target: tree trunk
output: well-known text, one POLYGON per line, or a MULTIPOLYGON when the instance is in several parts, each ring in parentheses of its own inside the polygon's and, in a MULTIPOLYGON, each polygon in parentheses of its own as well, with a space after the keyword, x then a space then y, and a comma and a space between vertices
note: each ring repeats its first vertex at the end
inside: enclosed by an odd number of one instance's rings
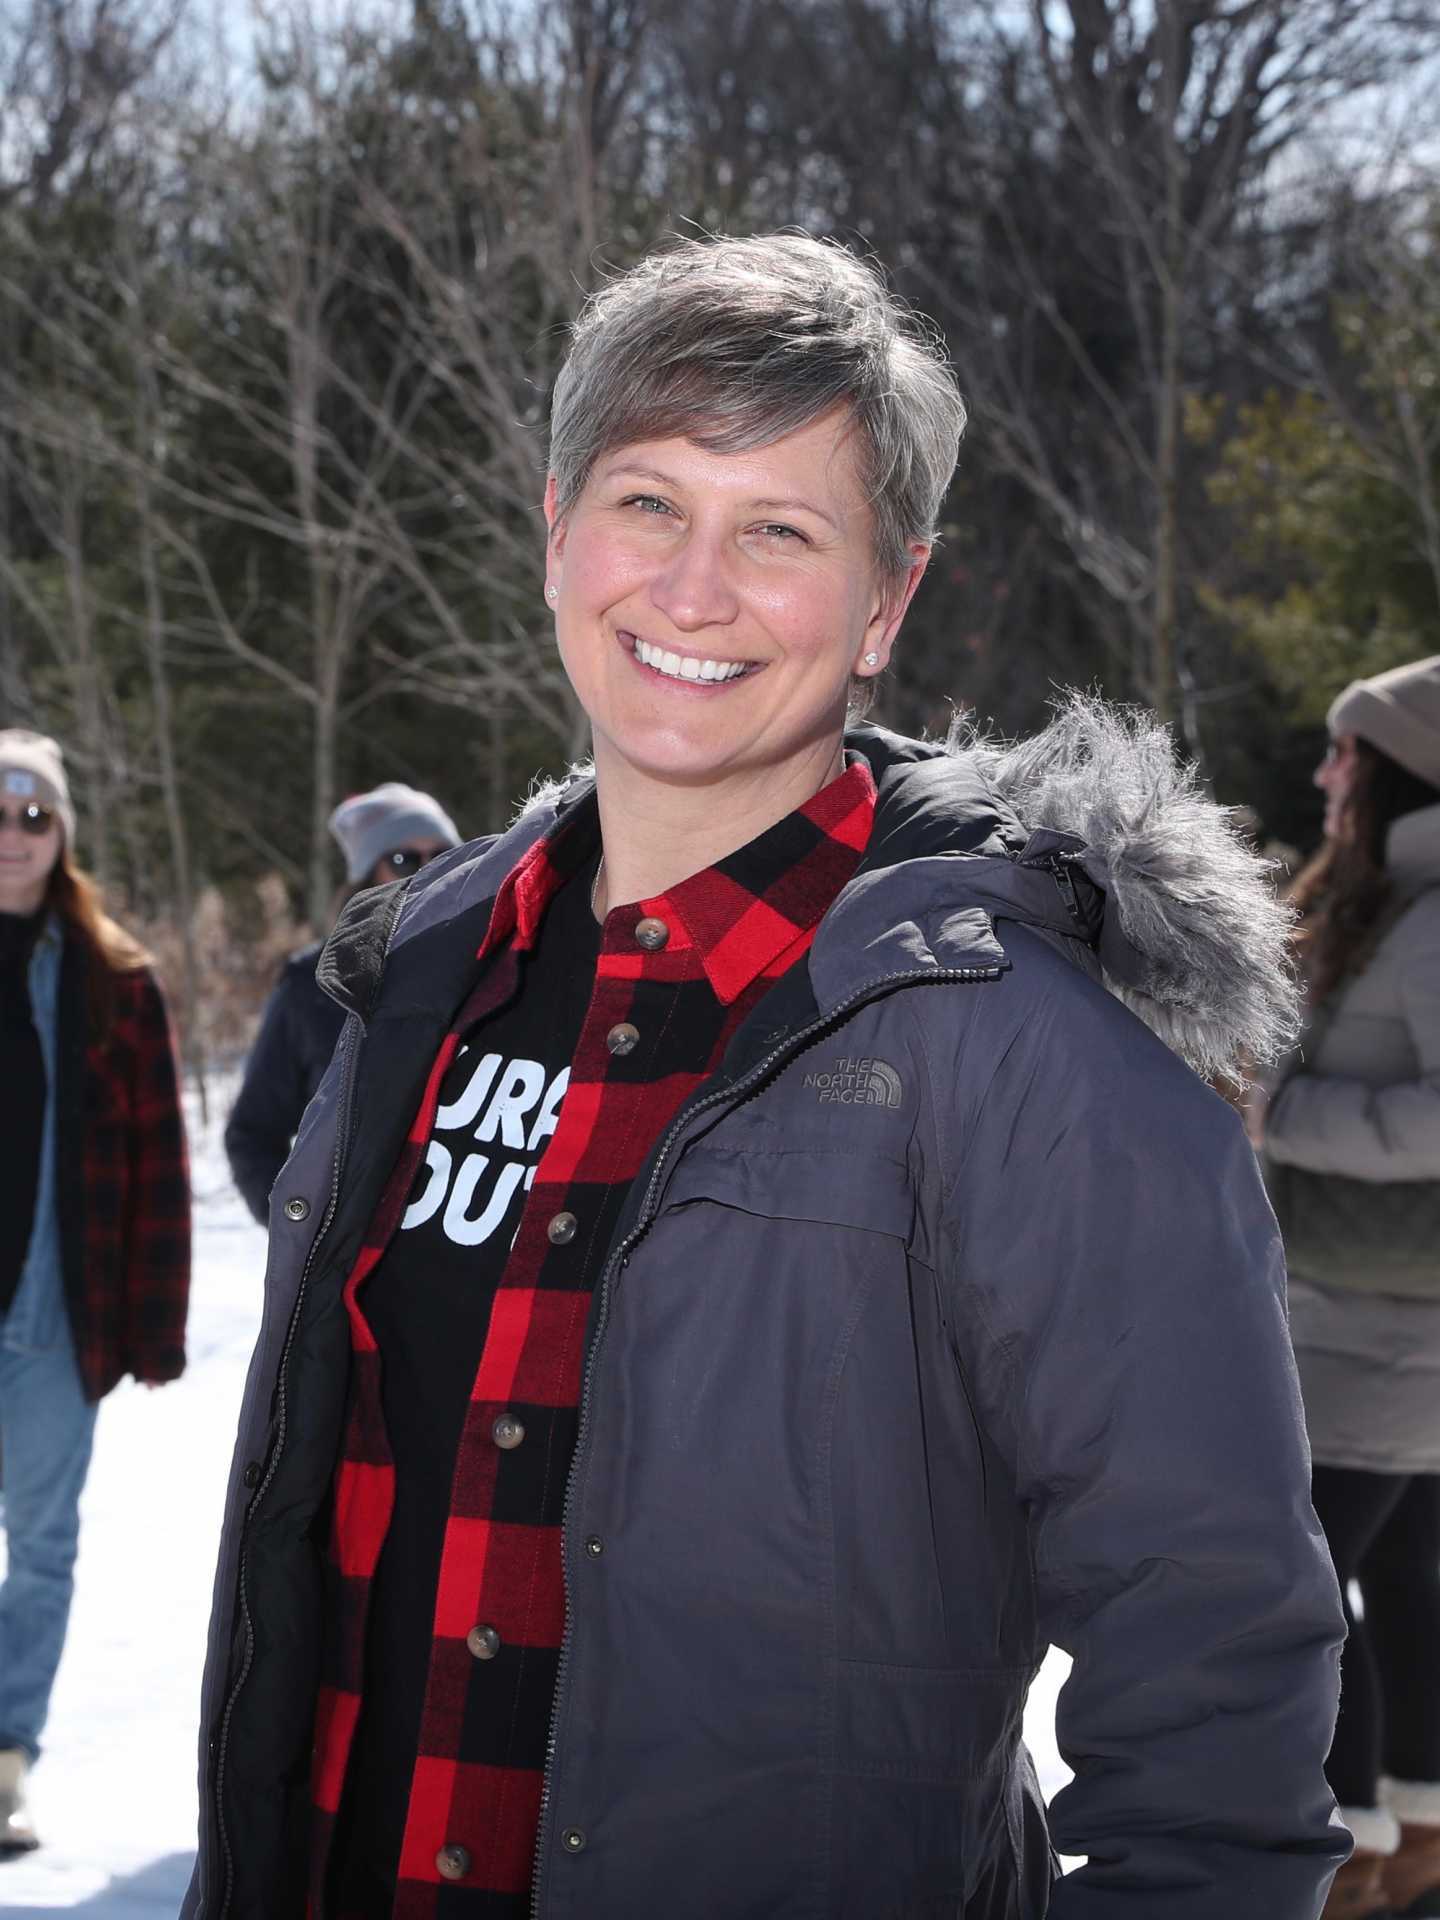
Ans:
POLYGON ((328 929, 332 893, 329 819, 337 803, 340 661, 339 650, 330 636, 316 676, 316 702, 314 712, 312 764, 312 807, 307 914, 314 935, 323 936, 328 929))
POLYGON ((1165 175, 1163 270, 1161 278, 1160 346, 1156 408, 1156 505, 1150 675, 1150 698, 1158 717, 1168 724, 1175 718, 1176 660, 1178 601, 1179 470, 1181 438, 1181 342, 1185 243, 1182 197, 1184 159, 1179 140, 1179 29, 1172 9, 1162 9, 1162 135, 1165 175))

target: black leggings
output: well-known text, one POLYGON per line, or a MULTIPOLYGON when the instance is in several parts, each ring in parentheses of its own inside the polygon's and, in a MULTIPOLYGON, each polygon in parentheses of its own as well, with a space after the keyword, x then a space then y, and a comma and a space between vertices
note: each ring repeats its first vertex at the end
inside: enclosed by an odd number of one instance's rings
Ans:
POLYGON ((1313 1472, 1313 1500, 1341 1583, 1349 1636, 1341 1661, 1341 1700, 1336 1733, 1326 1767, 1328 1781, 1341 1807, 1374 1808, 1381 1774, 1409 1782, 1440 1783, 1440 1475, 1388 1475, 1316 1465, 1313 1472), (1364 1620, 1355 1618, 1347 1589, 1354 1580, 1363 1601, 1364 1620))

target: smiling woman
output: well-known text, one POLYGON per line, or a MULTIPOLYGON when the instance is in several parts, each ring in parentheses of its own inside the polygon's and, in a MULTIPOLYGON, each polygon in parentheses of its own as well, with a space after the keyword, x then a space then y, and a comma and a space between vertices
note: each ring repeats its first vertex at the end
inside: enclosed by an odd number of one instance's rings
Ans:
POLYGON ((794 236, 676 246, 599 293, 583 314, 554 398, 547 507, 550 589, 562 659, 592 724, 605 844, 604 898, 612 904, 640 897, 703 867, 805 801, 840 770, 841 737, 853 692, 882 672, 926 565, 966 414, 934 333, 893 301, 877 274, 840 248, 794 236))
POLYGON ((265 1322, 232 1476, 201 1732, 205 1810, 190 1920, 374 1920, 445 1913, 482 1920, 1042 1920, 1312 1919, 1343 1844, 1321 1769, 1334 1718, 1339 1603, 1311 1514, 1273 1224, 1237 1116, 1103 988, 1103 976, 1205 1072, 1273 1052, 1290 1030, 1285 921, 1258 866, 1144 722, 1077 701, 1038 742, 948 749, 846 722, 854 690, 885 667, 927 560, 964 415, 933 334, 847 251, 797 235, 678 244, 610 284, 584 310, 554 400, 544 599, 594 738, 594 767, 545 794, 496 842, 458 849, 342 918, 318 975, 352 1018, 276 1188, 265 1322), (1026 1689, 1052 1640, 1076 1656, 1060 1713, 1077 1776, 1047 1820, 1019 1734, 1026 1689), (1052 1889, 1051 1839, 1086 1864, 1052 1889))

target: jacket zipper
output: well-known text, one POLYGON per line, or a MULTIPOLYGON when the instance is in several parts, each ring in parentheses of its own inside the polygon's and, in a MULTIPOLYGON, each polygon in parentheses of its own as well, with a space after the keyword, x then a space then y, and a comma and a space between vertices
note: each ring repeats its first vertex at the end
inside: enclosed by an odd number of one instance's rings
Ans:
MULTIPOLYGON (((334 1218, 350 1130, 350 1108, 359 1039, 349 1037, 363 1032, 363 1022, 354 1014, 342 1061, 337 1140, 327 1207, 305 1260, 277 1371, 276 1434, 268 1468, 247 1509, 243 1525, 246 1533, 274 1476, 284 1447, 287 1422, 287 1370, 310 1275, 320 1246, 334 1218)), ((215 1765, 213 1803, 224 1868, 224 1887, 215 1920, 225 1920, 234 1884, 234 1860, 224 1814, 224 1780, 229 1731, 235 1706, 253 1662, 254 1638, 246 1585, 247 1549, 243 1536, 236 1582, 245 1647, 241 1668, 231 1687, 222 1718, 215 1765)))
MULTIPOLYGON (((631 1252, 648 1231, 666 1163, 678 1139, 698 1116, 715 1106, 743 1101, 786 1059, 847 1018, 865 1001, 889 989, 926 984, 966 984, 999 980, 1007 968, 1002 964, 979 967, 917 970, 867 983, 823 1017, 791 1036, 734 1085, 703 1097, 683 1111, 672 1123, 655 1158, 640 1213, 629 1235, 611 1251, 601 1275, 595 1327, 582 1377, 576 1442, 562 1508, 562 1559, 567 1593, 573 1592, 571 1542, 575 1489, 589 1441, 591 1388, 608 1319, 611 1283, 616 1272, 627 1263, 631 1252)), ((567 1602, 547 1739, 532 1885, 532 1920, 541 1920, 548 1835, 551 1817, 551 1779, 559 1720, 572 1640, 570 1608, 567 1602)))

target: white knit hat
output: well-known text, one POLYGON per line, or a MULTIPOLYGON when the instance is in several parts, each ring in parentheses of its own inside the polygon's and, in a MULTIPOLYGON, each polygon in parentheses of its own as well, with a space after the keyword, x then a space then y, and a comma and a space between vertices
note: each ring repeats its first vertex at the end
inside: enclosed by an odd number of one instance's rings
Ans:
POLYGON ((346 857, 348 879, 353 883, 365 879, 379 859, 414 839, 436 839, 451 847, 460 845, 460 835, 449 815, 431 796, 397 781, 345 799, 333 812, 328 826, 346 857))
POLYGON ((1440 787, 1440 655, 1435 655, 1350 684, 1333 702, 1326 720, 1332 735, 1354 734, 1430 785, 1440 787))
POLYGON ((0 796, 36 803, 53 808, 61 820, 67 845, 74 846, 76 819, 60 746, 52 737, 21 728, 0 729, 0 796))

